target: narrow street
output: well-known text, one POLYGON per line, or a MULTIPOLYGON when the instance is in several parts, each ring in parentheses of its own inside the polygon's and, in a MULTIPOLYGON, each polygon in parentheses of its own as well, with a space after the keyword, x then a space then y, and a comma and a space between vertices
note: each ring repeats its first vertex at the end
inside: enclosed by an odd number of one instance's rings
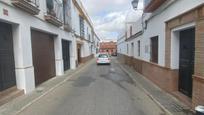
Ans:
POLYGON ((200 114, 204 115, 204 0, 0 0, 0 115, 189 115, 200 114), (105 63, 108 65, 96 65, 105 63))
POLYGON ((116 58, 113 58, 111 65, 101 65, 97 66, 94 60, 84 70, 73 77, 68 81, 48 94, 43 97, 20 113, 19 115, 164 115, 165 113, 148 97, 126 73, 122 70, 117 62, 116 58))

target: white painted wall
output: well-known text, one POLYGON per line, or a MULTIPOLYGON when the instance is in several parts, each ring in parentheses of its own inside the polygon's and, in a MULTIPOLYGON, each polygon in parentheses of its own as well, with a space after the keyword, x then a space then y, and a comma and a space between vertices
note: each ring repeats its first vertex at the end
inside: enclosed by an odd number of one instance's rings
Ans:
MULTIPOLYGON (((51 24, 44 20, 44 13, 45 15, 47 10, 46 5, 46 1, 44 0, 39 0, 40 7, 39 5, 40 12, 39 15, 33 16, 22 10, 12 5, 10 0, 0 0, 0 21, 12 24, 13 31, 14 49, 14 54, 16 70, 16 76, 17 88, 19 89, 23 89, 25 93, 29 93, 33 91, 35 88, 35 79, 33 63, 32 58, 31 34, 32 29, 51 34, 56 36, 54 40, 55 50, 56 75, 63 75, 64 73, 63 63, 62 52, 62 48, 61 39, 67 40, 70 41, 70 49, 71 69, 75 69, 76 67, 77 52, 76 51, 76 38, 73 33, 64 31, 62 27, 57 27, 51 24), (3 15, 3 9, 9 10, 8 11, 8 16, 3 15)), ((71 1, 71 8, 72 26, 75 33, 79 35, 80 34, 79 27, 79 13, 77 9, 73 4, 71 1)), ((82 56, 89 56, 91 53, 89 48, 91 44, 87 42, 84 41, 82 56)), ((86 22, 85 23, 85 34, 88 33, 91 37, 92 31, 91 26, 86 22), (87 26, 89 31, 87 32, 86 30, 87 26)), ((86 39, 88 39, 87 36, 89 35, 86 35, 86 39)))
MULTIPOLYGON (((75 7, 73 3, 72 4, 71 6, 73 10, 72 11, 72 21, 73 19, 72 24, 73 30, 74 30, 76 35, 80 35, 80 24, 79 17, 80 13, 76 7, 75 7)), ((81 56, 84 57, 90 56, 90 55, 94 53, 92 52, 91 51, 91 45, 95 45, 94 44, 87 41, 83 40, 83 44, 80 46, 82 47, 81 52, 81 56)), ((84 19, 84 30, 85 36, 84 36, 86 40, 89 40, 88 36, 90 35, 90 40, 92 40, 92 35, 93 33, 91 32, 95 30, 92 29, 93 25, 90 25, 87 21, 87 20, 84 19)), ((88 16, 85 10, 84 10, 82 5, 80 1, 78 0, 79 5, 81 6, 83 11, 86 15, 88 18, 88 16)), ((91 21, 91 20, 88 21, 92 24, 91 21)), ((76 38, 74 39, 78 39, 80 38, 76 38)))
MULTIPOLYGON (((146 43, 143 38, 142 35, 139 36, 135 38, 130 40, 130 39, 127 41, 125 41, 126 37, 123 33, 123 37, 121 34, 122 37, 119 37, 117 44, 118 46, 117 45, 118 53, 119 53, 133 57, 139 59, 143 59, 145 55, 144 49, 143 46, 144 48, 144 43, 146 43), (140 56, 138 56, 138 41, 140 41, 140 56), (131 45, 134 44, 133 46, 131 45), (128 50, 128 52, 126 51, 128 50), (127 48, 128 46, 128 49, 127 48)), ((127 24, 127 28, 129 29, 126 30, 127 34, 127 38, 131 37, 130 36, 130 26, 132 26, 132 35, 133 35, 141 31, 142 31, 142 19, 138 19, 140 20, 137 20, 137 22, 132 22, 127 24)))
MULTIPOLYGON (((129 44, 129 50, 132 42, 136 43, 140 38, 141 42, 141 55, 140 59, 142 59, 146 61, 150 61, 150 38, 155 36, 159 36, 159 46, 158 53, 159 51, 158 62, 159 60, 158 64, 161 66, 165 66, 165 22, 175 17, 192 9, 199 5, 204 3, 204 0, 194 0, 196 1, 190 0, 170 0, 169 2, 162 5, 162 7, 161 7, 151 14, 152 13, 145 14, 144 20, 148 20, 147 29, 145 30, 144 31, 143 35, 138 38, 136 38, 133 40, 127 42, 123 41, 126 39, 122 39, 118 41, 119 47, 118 45, 118 49, 124 49, 120 52, 123 54, 125 54, 131 56, 131 54, 127 54, 124 52, 128 49, 124 46, 127 44, 129 44), (185 8, 184 6, 185 3, 185 8)), ((175 39, 171 39, 173 40, 171 42, 173 43, 172 47, 176 48, 171 51, 175 51, 176 52, 171 52, 172 56, 171 55, 172 61, 171 65, 172 69, 177 69, 178 67, 178 45, 179 41, 175 39)), ((133 29, 134 33, 133 34, 142 26, 140 24, 142 23, 137 21, 137 23, 132 25, 135 29, 133 29), (140 25, 141 26, 134 26, 136 25, 140 25)), ((172 32, 173 38, 178 38, 177 37, 179 35, 175 32, 172 32)), ((126 33, 129 33, 129 27, 130 25, 128 25, 128 32, 126 33)), ((135 44, 135 51, 137 51, 137 48, 135 44)), ((135 55, 133 55, 137 58, 140 58, 135 55)), ((134 53, 137 54, 137 52, 134 53)))
MULTIPOLYGON (((28 93, 34 90, 35 86, 34 76, 34 71, 32 57, 31 36, 31 29, 33 29, 48 33, 55 35, 56 35, 55 42, 55 50, 56 74, 59 75, 63 75, 64 73, 63 68, 62 49, 61 44, 61 40, 62 38, 68 40, 72 42, 72 49, 76 49, 76 45, 74 45, 76 42, 72 34, 65 31, 61 28, 59 28, 49 23, 44 20, 43 15, 46 11, 46 5, 45 1, 41 0, 40 1, 40 14, 37 16, 33 16, 29 14, 24 11, 13 6, 10 2, 10 0, 1 0, 0 3, 0 19, 1 21, 9 23, 13 25, 13 29, 14 51, 15 63, 16 69, 16 73, 17 87, 20 89, 24 89, 25 93, 28 93), (9 15, 7 16, 3 15, 3 9, 9 10, 8 11, 9 15)), ((75 68, 76 50, 73 50, 71 56, 71 68, 73 69, 75 68)))
MULTIPOLYGON (((150 19, 149 20, 147 28, 144 32, 143 38, 145 39, 146 43, 146 44, 150 49, 150 38, 154 36, 159 36, 159 60, 158 64, 162 66, 166 65, 165 64, 165 22, 172 18, 177 16, 203 3, 204 3, 204 1, 202 0, 198 0, 194 1, 190 0, 176 0, 175 2, 165 9, 158 9, 155 13, 151 14, 154 15, 157 13, 159 14, 155 16, 150 19), (185 7, 182 6, 185 4, 185 7), (161 10, 163 11, 160 11, 161 10)), ((150 59, 150 53, 148 54, 146 54, 144 60, 149 61, 150 59)))
POLYGON ((100 44, 99 46, 100 42, 100 38, 95 34, 94 35, 94 49, 93 47, 94 56, 97 57, 99 52, 100 44))
POLYGON ((125 35, 121 35, 118 39, 117 44, 117 52, 120 54, 127 55, 127 46, 126 48, 127 43, 125 41, 126 38, 125 35))

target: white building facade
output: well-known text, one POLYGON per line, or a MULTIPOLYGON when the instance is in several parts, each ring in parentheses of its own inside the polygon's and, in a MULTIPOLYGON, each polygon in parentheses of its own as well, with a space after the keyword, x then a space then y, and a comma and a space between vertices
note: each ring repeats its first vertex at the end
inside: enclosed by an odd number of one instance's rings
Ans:
POLYGON ((90 58, 94 57, 95 52, 93 51, 95 50, 94 45, 95 47, 94 43, 97 37, 96 33, 95 35, 95 29, 94 31, 93 25, 89 17, 82 4, 79 0, 74 0, 72 4, 72 16, 74 21, 73 22, 73 26, 74 34, 76 39, 77 55, 77 64, 83 63, 90 59, 90 58))
MULTIPOLYGON (((70 69, 75 69, 77 65, 78 59, 77 47, 78 39, 77 35, 79 35, 80 25, 79 15, 81 11, 85 12, 85 10, 79 11, 80 9, 77 7, 84 7, 81 5, 77 6, 81 1, 69 0, 0 0, 0 35, 1 33, 0 42, 0 61, 1 65, 0 69, 1 83, 0 90, 3 91, 16 86, 17 89, 24 90, 25 95, 26 94, 33 91, 36 86, 53 77, 63 75, 65 70, 66 71, 70 69)), ((83 45, 80 52, 82 57, 86 57, 94 54, 91 49, 94 44, 93 42, 95 38, 92 36, 96 36, 94 31, 93 26, 89 18, 87 18, 88 20, 84 21, 84 31, 86 39, 79 42, 83 45)), ((84 17, 88 17, 87 13, 85 13, 84 17)))
POLYGON ((190 0, 158 0, 157 2, 153 0, 146 0, 145 3, 144 13, 140 20, 135 23, 127 25, 127 35, 126 39, 118 39, 118 53, 120 53, 120 59, 131 66, 133 66, 137 72, 141 73, 160 87, 170 93, 174 95, 180 95, 181 98, 187 97, 188 101, 184 100, 190 104, 190 106, 194 107, 200 104, 203 105, 204 103, 203 93, 199 92, 202 88, 203 91, 203 82, 204 71, 200 69, 203 68, 203 51, 202 46, 204 42, 201 33, 204 31, 200 28, 203 27, 202 21, 203 22, 202 16, 204 4, 204 0, 198 0, 194 1, 190 0))

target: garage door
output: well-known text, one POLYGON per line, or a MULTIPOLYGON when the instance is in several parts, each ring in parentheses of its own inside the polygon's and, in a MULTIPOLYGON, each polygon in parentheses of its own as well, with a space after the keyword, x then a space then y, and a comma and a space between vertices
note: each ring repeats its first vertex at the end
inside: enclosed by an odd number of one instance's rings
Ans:
POLYGON ((64 68, 65 71, 70 69, 70 45, 69 47, 70 43, 71 42, 64 40, 62 40, 62 46, 63 54, 64 68))
POLYGON ((53 36, 48 34, 36 31, 32 31, 31 33, 32 39, 32 46, 33 62, 35 74, 35 81, 36 85, 37 85, 55 76, 56 75, 55 70, 55 62, 54 45, 54 40, 53 36))
POLYGON ((14 86, 16 85, 15 70, 14 58, 13 49, 13 44, 12 33, 12 29, 11 25, 3 23, 0 22, 0 91, 1 91, 14 86))

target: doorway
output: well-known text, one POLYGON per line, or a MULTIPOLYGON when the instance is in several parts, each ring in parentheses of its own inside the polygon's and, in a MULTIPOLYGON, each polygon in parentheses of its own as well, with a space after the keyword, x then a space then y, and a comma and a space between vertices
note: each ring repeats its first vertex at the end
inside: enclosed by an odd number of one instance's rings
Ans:
POLYGON ((32 43, 32 49, 33 61, 35 76, 35 84, 38 85, 56 76, 55 61, 54 43, 54 36, 49 34, 38 31, 33 30, 31 31, 32 43))
POLYGON ((192 76, 194 73, 194 61, 195 43, 195 28, 192 28, 188 29, 180 31, 180 37, 179 54, 179 91, 188 96, 188 97, 192 97, 192 76))
POLYGON ((12 87, 16 85, 15 67, 14 58, 13 42, 12 31, 12 26, 8 24, 0 22, 0 91, 2 91, 12 87))
POLYGON ((71 69, 70 68, 70 42, 66 40, 62 40, 62 45, 63 57, 64 67, 64 71, 71 69))
POLYGON ((77 56, 78 64, 81 64, 81 60, 82 62, 81 57, 81 44, 77 44, 77 56))

